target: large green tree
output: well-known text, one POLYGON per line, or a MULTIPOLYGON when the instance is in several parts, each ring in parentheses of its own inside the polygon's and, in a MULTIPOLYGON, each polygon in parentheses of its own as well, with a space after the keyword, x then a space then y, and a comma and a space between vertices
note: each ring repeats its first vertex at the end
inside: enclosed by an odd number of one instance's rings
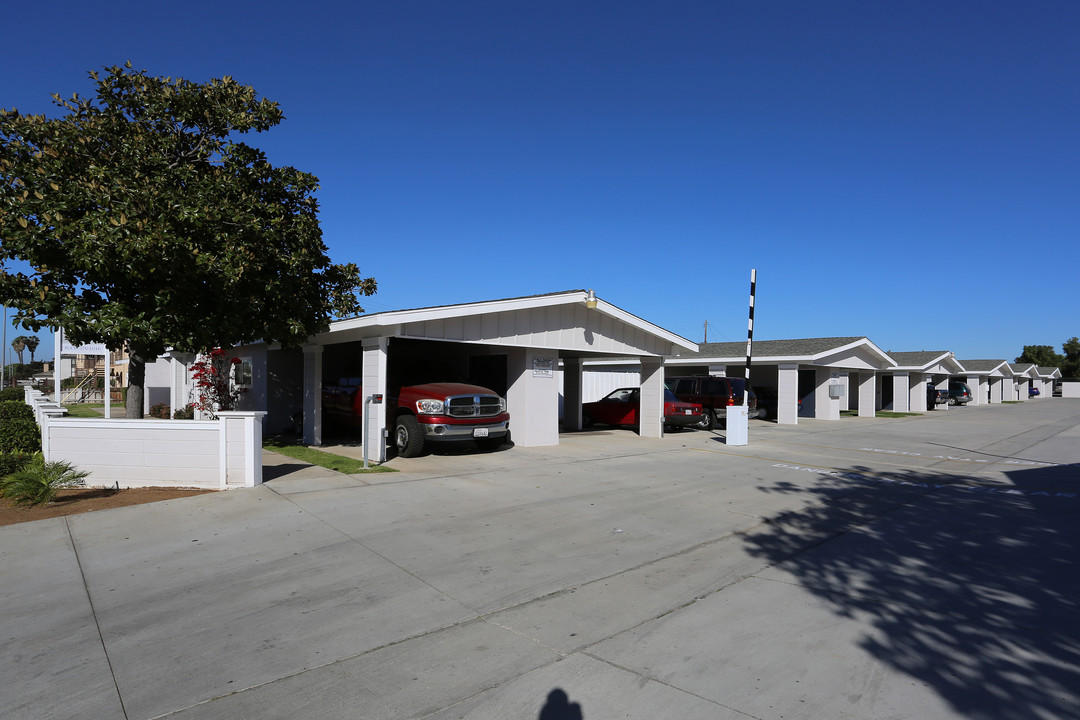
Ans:
POLYGON ((1016 363, 1032 363, 1038 366, 1045 367, 1060 367, 1066 358, 1056 352, 1052 346, 1044 345, 1029 345, 1024 347, 1022 354, 1016 358, 1016 363))
POLYGON ((1065 354, 1064 362, 1059 366, 1063 377, 1080 378, 1080 338, 1074 336, 1063 344, 1062 348, 1065 354))
POLYGON ((293 347, 326 327, 332 318, 360 313, 359 296, 375 293, 375 279, 361 277, 356 264, 331 264, 317 218, 316 177, 291 167, 273 167, 260 150, 239 140, 240 135, 268 130, 284 118, 279 106, 227 76, 204 83, 151 75, 127 65, 88 73, 95 84, 94 98, 52 96, 65 114, 57 119, 0 109, 0 300, 17 310, 17 320, 30 330, 61 327, 75 343, 98 341, 131 349, 127 417, 141 417, 145 362, 170 348, 191 352, 261 340, 293 347), (8 259, 28 263, 30 271, 8 271, 8 259))

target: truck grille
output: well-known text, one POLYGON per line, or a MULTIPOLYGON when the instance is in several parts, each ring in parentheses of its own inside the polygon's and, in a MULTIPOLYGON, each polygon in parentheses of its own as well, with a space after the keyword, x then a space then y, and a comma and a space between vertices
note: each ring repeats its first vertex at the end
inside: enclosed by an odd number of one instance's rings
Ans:
POLYGON ((492 395, 449 396, 446 404, 448 417, 490 417, 498 415, 502 410, 502 401, 498 396, 492 395))

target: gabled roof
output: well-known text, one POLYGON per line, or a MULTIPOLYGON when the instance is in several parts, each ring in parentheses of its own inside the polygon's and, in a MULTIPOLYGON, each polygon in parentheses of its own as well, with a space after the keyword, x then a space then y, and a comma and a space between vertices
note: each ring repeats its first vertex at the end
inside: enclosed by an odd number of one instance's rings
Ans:
MULTIPOLYGON (((753 361, 757 363, 796 363, 840 367, 863 368, 890 368, 896 364, 892 359, 865 336, 853 336, 755 341, 752 348, 753 361)), ((666 359, 668 365, 682 365, 706 363, 713 364, 726 364, 745 362, 746 342, 700 343, 697 352, 682 351, 666 359)))
POLYGON ((965 367, 950 351, 937 350, 933 351, 914 351, 902 352, 888 351, 889 356, 897 363, 896 370, 908 370, 954 374, 965 371, 965 367))
POLYGON ((1006 360, 1002 359, 964 359, 959 361, 963 366, 966 372, 970 374, 991 375, 996 373, 1005 377, 1011 377, 1014 373, 1006 360))
POLYGON ((1015 376, 1016 375, 1030 377, 1037 376, 1036 366, 1031 363, 1017 363, 1009 365, 1015 376))
POLYGON ((665 355, 678 349, 696 351, 696 344, 619 308, 582 289, 562 292, 470 303, 381 312, 335 321, 328 332, 316 336, 315 343, 322 344, 352 341, 366 337, 391 336, 421 338, 461 342, 543 347, 574 352, 626 353, 650 355, 665 355))
POLYGON ((1038 375, 1042 378, 1060 378, 1062 375, 1060 369, 1056 367, 1047 367, 1039 366, 1037 369, 1038 375))

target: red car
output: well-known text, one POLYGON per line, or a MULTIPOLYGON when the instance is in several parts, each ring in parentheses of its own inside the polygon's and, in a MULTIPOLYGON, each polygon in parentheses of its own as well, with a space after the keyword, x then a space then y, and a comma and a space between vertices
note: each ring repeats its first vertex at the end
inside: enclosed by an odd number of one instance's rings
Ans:
MULTIPOLYGON (((582 404, 584 428, 596 423, 611 425, 622 425, 635 426, 639 424, 640 388, 620 388, 600 400, 582 404)), ((679 401, 671 391, 665 388, 664 417, 663 421, 666 428, 693 426, 701 424, 705 418, 702 404, 679 401)))

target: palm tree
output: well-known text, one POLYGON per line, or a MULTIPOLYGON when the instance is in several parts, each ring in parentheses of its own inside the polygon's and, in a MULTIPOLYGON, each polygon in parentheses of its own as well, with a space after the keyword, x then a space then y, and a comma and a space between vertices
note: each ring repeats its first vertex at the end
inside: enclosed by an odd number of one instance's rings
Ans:
POLYGON ((40 339, 37 335, 32 336, 23 336, 24 343, 30 354, 31 364, 32 366, 35 361, 34 356, 36 349, 39 345, 40 339))
POLYGON ((26 346, 25 341, 25 336, 18 336, 12 340, 11 345, 18 356, 20 365, 23 365, 23 352, 26 346))

